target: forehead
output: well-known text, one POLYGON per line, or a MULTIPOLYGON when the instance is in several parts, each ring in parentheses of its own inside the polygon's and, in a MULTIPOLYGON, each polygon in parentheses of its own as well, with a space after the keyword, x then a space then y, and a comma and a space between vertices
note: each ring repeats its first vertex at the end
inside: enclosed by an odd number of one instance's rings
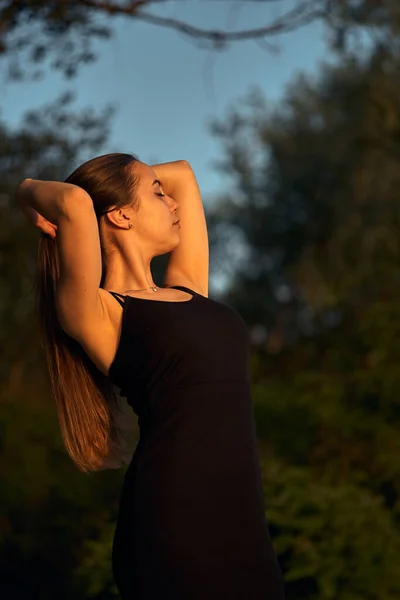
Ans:
POLYGON ((152 167, 142 162, 138 161, 134 163, 134 167, 135 171, 139 174, 140 178, 140 183, 145 186, 151 186, 157 177, 152 167))

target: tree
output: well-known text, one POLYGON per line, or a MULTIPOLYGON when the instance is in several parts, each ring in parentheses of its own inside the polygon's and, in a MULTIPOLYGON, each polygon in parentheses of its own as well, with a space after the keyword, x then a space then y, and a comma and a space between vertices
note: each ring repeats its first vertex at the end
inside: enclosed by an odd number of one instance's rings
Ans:
MULTIPOLYGON (((341 310, 356 311, 372 298, 392 297, 398 290, 397 265, 399 261, 397 188, 398 174, 400 107, 398 61, 382 49, 365 59, 349 58, 339 66, 322 66, 320 79, 315 83, 303 76, 291 83, 286 96, 277 109, 269 109, 257 88, 248 94, 245 110, 231 112, 224 123, 213 121, 210 125, 212 132, 223 141, 226 159, 217 161, 216 166, 236 181, 234 196, 227 194, 217 206, 213 219, 222 228, 230 227, 244 238, 246 246, 237 276, 229 297, 253 325, 259 322, 271 324, 271 319, 282 313, 282 326, 288 336, 319 329, 318 321, 335 322, 341 310), (245 299, 249 291, 255 303, 250 307, 245 299)), ((215 253, 225 256, 230 249, 216 241, 215 253)))
POLYGON ((223 141, 224 157, 216 166, 231 177, 232 185, 209 216, 214 247, 211 262, 222 256, 221 265, 230 254, 229 231, 237 232, 245 246, 240 264, 236 265, 234 284, 225 298, 243 315, 248 325, 267 325, 267 340, 252 354, 251 369, 257 430, 263 464, 266 510, 278 555, 285 574, 288 599, 393 600, 400 594, 400 581, 398 577, 400 488, 400 413, 397 392, 400 381, 399 357, 400 319, 398 162, 400 153, 400 131, 399 58, 383 48, 378 48, 365 58, 351 57, 338 66, 323 65, 315 80, 302 76, 293 81, 278 106, 270 108, 258 89, 251 90, 242 109, 232 109, 224 121, 212 121, 211 130, 223 141))

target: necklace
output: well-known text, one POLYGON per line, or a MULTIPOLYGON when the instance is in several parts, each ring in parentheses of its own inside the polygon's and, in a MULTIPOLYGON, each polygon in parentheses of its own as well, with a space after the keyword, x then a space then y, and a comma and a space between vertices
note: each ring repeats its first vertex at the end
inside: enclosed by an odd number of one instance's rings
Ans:
POLYGON ((145 288, 138 290, 127 290, 125 293, 132 291, 136 292, 139 291, 143 291, 148 289, 152 289, 155 293, 156 292, 158 291, 157 287, 153 286, 149 287, 151 288, 145 288))

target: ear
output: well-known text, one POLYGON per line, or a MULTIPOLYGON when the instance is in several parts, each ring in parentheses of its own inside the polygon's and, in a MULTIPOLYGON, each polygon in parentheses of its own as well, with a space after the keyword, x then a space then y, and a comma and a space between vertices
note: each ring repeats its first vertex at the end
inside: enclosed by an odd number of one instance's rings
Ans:
POLYGON ((105 218, 107 218, 109 222, 108 224, 121 228, 126 228, 130 218, 126 213, 123 208, 115 208, 105 214, 105 218))

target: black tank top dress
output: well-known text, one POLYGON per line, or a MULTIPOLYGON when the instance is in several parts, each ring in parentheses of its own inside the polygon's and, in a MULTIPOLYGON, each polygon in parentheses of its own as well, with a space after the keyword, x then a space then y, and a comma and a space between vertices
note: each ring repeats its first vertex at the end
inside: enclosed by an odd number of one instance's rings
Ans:
POLYGON ((117 520, 112 547, 112 568, 114 579, 122 600, 284 600, 283 577, 271 541, 264 509, 260 467, 254 423, 249 373, 249 335, 246 323, 233 308, 181 286, 170 286, 193 295, 189 300, 171 302, 136 298, 111 292, 123 307, 120 341, 108 375, 138 417, 140 438, 123 480, 117 520))

